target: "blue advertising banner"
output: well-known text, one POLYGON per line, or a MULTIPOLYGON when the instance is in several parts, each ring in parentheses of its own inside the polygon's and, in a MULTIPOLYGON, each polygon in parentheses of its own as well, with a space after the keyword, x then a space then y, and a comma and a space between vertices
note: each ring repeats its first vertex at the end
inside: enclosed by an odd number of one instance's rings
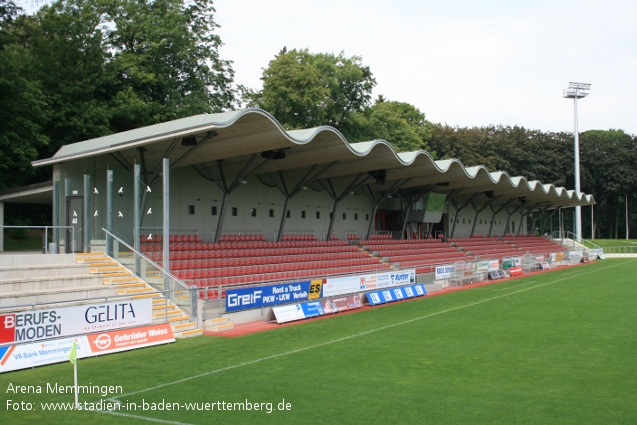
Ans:
POLYGON ((307 318, 324 315, 325 313, 321 301, 313 301, 309 302, 301 303, 301 307, 303 311, 305 319, 307 318))
POLYGON ((275 305, 293 302, 307 301, 310 291, 310 281, 299 282, 247 288, 233 289, 226 291, 226 311, 236 311, 275 305))
POLYGON ((396 288, 390 288, 366 293, 367 299, 370 305, 374 306, 379 304, 383 304, 410 298, 420 297, 426 295, 426 290, 423 284, 416 284, 418 285, 413 285, 396 288))

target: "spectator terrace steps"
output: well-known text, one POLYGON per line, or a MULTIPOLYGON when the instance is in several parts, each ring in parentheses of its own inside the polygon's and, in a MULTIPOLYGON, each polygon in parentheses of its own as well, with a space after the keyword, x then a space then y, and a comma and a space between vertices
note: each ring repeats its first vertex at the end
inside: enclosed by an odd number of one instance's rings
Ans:
POLYGON ((205 325, 204 327, 206 331, 217 332, 221 332, 229 330, 234 329, 234 324, 230 323, 228 318, 222 317, 220 318, 211 319, 205 321, 205 325))
MULTIPOLYGON (((153 297, 153 304, 152 311, 153 323, 162 323, 166 321, 170 323, 176 338, 181 338, 202 335, 204 331, 196 328, 195 324, 191 322, 189 317, 182 312, 176 305, 159 293, 150 285, 129 271, 119 263, 102 253, 91 253, 87 254, 78 254, 77 259, 78 263, 87 263, 91 274, 102 275, 103 284, 116 288, 118 295, 131 295, 133 299, 153 297)), ((188 298, 188 293, 177 294, 177 298, 188 298)))

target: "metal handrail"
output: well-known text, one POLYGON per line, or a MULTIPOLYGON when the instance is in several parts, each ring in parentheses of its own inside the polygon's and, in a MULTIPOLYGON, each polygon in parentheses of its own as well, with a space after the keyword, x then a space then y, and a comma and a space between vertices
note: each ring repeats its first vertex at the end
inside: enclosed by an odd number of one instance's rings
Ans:
MULTIPOLYGON (((72 226, 8 226, 2 225, 0 228, 3 229, 45 229, 45 241, 49 242, 48 241, 48 229, 71 229, 71 240, 74 240, 75 237, 74 232, 75 228, 72 226)), ((45 253, 48 254, 48 246, 46 242, 44 245, 45 253)), ((72 249, 71 253, 75 253, 75 249, 74 244, 71 244, 72 249)))

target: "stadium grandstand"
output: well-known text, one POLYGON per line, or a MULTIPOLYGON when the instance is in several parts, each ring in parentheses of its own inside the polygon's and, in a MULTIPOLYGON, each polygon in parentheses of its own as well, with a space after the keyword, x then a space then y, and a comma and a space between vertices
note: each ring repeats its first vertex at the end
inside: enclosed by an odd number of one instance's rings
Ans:
MULTIPOLYGON (((102 280, 90 284, 142 285, 119 290, 118 295, 142 295, 147 290, 161 294, 167 301, 157 309, 175 308, 175 316, 201 329, 209 319, 228 316, 226 294, 234 288, 264 287, 288 282, 311 281, 409 270, 415 274, 414 282, 433 283, 436 266, 489 260, 501 263, 508 257, 559 258, 566 249, 543 235, 546 222, 541 213, 595 203, 592 196, 478 166, 466 167, 456 159, 436 160, 426 151, 398 152, 384 139, 351 144, 332 127, 286 131, 270 114, 258 108, 223 113, 199 115, 64 146, 52 157, 33 162, 34 167, 52 166, 53 182, 0 194, 1 202, 37 202, 48 199, 54 211, 47 252, 73 255, 102 280)), ((263 309, 252 315, 244 313, 237 321, 266 319, 263 309)), ((14 305, 26 304, 12 298, 14 305)))

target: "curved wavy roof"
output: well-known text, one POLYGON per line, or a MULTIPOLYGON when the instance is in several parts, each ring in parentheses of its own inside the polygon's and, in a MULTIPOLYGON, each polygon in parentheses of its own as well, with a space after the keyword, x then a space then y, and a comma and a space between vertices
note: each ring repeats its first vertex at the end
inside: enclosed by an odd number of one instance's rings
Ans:
POLYGON ((32 162, 34 166, 50 165, 103 155, 115 155, 120 162, 132 164, 140 158, 140 148, 144 147, 144 160, 153 165, 167 157, 183 166, 198 165, 204 167, 222 160, 226 174, 230 176, 248 173, 262 177, 274 173, 283 175, 286 181, 309 185, 320 190, 320 180, 329 179, 334 186, 351 187, 357 182, 374 183, 370 172, 385 170, 384 184, 367 184, 369 191, 382 194, 399 187, 402 192, 417 194, 427 190, 448 194, 458 205, 466 200, 482 198, 483 203, 490 199, 493 205, 514 199, 532 210, 595 204, 593 196, 538 181, 530 181, 522 176, 511 176, 504 171, 490 171, 484 166, 465 166, 457 159, 435 160, 427 151, 397 152, 386 140, 374 140, 351 144, 334 127, 324 126, 307 129, 286 131, 276 119, 262 109, 244 109, 222 113, 198 115, 63 146, 53 157, 32 162), (266 151, 284 151, 286 157, 268 161, 261 154, 266 151), (193 145, 178 143, 186 136, 196 136, 196 155, 192 154, 193 145))

